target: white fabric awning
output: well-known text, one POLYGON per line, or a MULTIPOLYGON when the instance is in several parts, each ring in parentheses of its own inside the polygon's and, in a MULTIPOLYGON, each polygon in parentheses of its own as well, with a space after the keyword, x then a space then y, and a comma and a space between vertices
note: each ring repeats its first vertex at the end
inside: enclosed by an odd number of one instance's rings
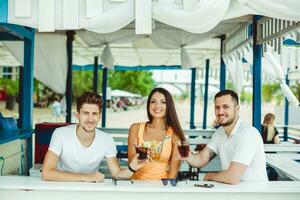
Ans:
MULTIPOLYGON (((102 56, 105 52, 108 45, 111 53, 106 52, 106 58, 110 57, 109 61, 114 61, 114 65, 131 66, 139 66, 180 65, 190 67, 194 67, 203 68, 205 58, 214 60, 216 65, 219 61, 220 41, 218 38, 208 39, 216 34, 215 33, 199 34, 193 34, 177 29, 166 29, 160 28, 153 31, 153 34, 149 36, 141 36, 135 35, 132 29, 123 29, 112 34, 100 34, 87 31, 78 31, 75 41, 74 50, 74 64, 81 65, 92 64, 95 56, 102 56), (182 60, 182 50, 184 48, 185 56, 189 58, 189 64, 188 64, 182 60), (83 58, 79 60, 75 58, 83 58)), ((101 59, 104 66, 107 66, 103 60, 101 59)))
MULTIPOLYGON (((114 65, 135 66, 180 65, 184 67, 192 67, 201 68, 205 66, 205 59, 211 59, 211 68, 218 68, 220 64, 220 39, 215 37, 232 31, 238 24, 252 20, 250 15, 254 14, 283 19, 300 21, 300 0, 280 0, 276 1, 270 0, 200 0, 179 1, 161 0, 147 0, 147 9, 151 9, 151 34, 145 35, 137 35, 135 30, 137 25, 133 23, 139 15, 135 14, 137 8, 135 2, 140 0, 125 0, 119 1, 101 0, 8 0, 8 23, 23 25, 35 28, 40 32, 54 32, 52 33, 37 33, 35 37, 35 47, 34 76, 39 80, 55 91, 61 93, 65 92, 67 66, 66 49, 66 37, 58 30, 76 30, 75 40, 73 44, 73 64, 80 65, 93 64, 95 55, 101 58, 99 64, 109 67, 114 65)), ((10 58, 5 51, 5 47, 0 45, 0 64, 5 66, 22 65, 23 59, 23 50, 22 45, 8 42, 5 45, 16 59, 10 58)), ((242 86, 241 79, 241 71, 238 67, 240 63, 235 63, 229 70, 238 75, 233 77, 240 92, 242 86)))
MULTIPOLYGON (((101 0, 66 0, 62 1, 58 0, 9 0, 8 3, 9 8, 8 13, 8 23, 23 25, 35 28, 42 32, 49 32, 57 30, 72 30, 85 29, 100 33, 105 33, 114 32, 123 28, 136 19, 134 17, 145 17, 143 16, 134 14, 139 12, 134 9, 139 9, 135 2, 140 0, 125 0, 121 1, 101 0)), ((147 9, 149 9, 153 20, 161 22, 168 25, 194 33, 204 33, 209 31, 218 25, 221 21, 251 14, 253 14, 289 20, 300 21, 300 1, 298 0, 236 0, 203 0, 199 1, 191 0, 187 1, 153 0, 143 0, 147 2, 147 9)), ((141 10, 146 8, 140 7, 141 10)), ((142 23, 141 26, 146 26, 142 23)))
MULTIPOLYGON (((34 77, 43 83, 50 88, 58 93, 64 94, 66 88, 67 66, 66 40, 66 36, 62 34, 45 33, 35 34, 34 59, 34 77)), ((23 42, 19 41, 11 41, 7 42, 2 42, 6 47, 17 60, 17 66, 23 66, 24 54, 24 47, 23 42)))

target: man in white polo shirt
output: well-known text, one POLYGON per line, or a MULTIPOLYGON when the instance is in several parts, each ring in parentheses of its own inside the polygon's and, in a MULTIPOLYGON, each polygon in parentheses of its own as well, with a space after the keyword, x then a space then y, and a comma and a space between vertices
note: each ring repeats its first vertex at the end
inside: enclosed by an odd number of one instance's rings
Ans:
POLYGON ((95 128, 100 120, 101 112, 101 106, 102 102, 101 97, 97 93, 91 92, 85 92, 77 99, 77 112, 76 116, 79 122, 78 124, 57 128, 53 133, 49 147, 44 160, 42 172, 42 177, 44 180, 59 181, 71 181, 94 182, 100 182, 104 180, 104 175, 98 171, 100 164, 103 159, 106 159, 108 167, 113 177, 130 178, 134 173, 138 169, 145 165, 146 160, 138 160, 138 154, 136 154, 131 162, 126 169, 121 169, 116 156, 116 147, 112 137, 108 134, 95 128))
POLYGON ((195 154, 190 153, 188 158, 184 159, 193 167, 201 167, 205 165, 217 155, 219 155, 223 171, 216 173, 207 173, 203 180, 209 180, 231 184, 237 184, 241 181, 268 181, 266 169, 266 162, 263 143, 261 136, 257 129, 247 123, 242 121, 239 117, 239 109, 240 109, 238 96, 233 90, 222 90, 215 95, 215 112, 216 118, 220 126, 214 134, 213 134, 211 142, 201 151, 195 154))

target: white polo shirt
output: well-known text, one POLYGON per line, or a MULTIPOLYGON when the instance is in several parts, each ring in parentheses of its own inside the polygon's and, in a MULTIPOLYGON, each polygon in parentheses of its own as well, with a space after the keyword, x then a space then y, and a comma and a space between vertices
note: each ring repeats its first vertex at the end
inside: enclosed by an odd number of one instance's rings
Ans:
POLYGON ((53 132, 49 148, 49 150, 59 156, 59 160, 57 165, 57 169, 61 171, 66 171, 76 173, 92 173, 98 171, 101 161, 105 158, 116 157, 116 146, 111 136, 108 134, 96 129, 96 132, 94 140, 90 146, 86 147, 81 144, 76 134, 76 129, 77 125, 70 125, 63 127, 58 128, 53 132))
POLYGON ((208 146, 214 152, 219 155, 221 162, 221 166, 223 170, 227 170, 229 167, 232 161, 240 163, 248 166, 245 172, 241 178, 241 181, 268 181, 266 169, 266 159, 264 149, 263 141, 261 136, 257 129, 245 122, 240 119, 239 118, 236 124, 229 137, 227 137, 226 133, 223 127, 218 128, 216 132, 213 134, 212 139, 208 146))

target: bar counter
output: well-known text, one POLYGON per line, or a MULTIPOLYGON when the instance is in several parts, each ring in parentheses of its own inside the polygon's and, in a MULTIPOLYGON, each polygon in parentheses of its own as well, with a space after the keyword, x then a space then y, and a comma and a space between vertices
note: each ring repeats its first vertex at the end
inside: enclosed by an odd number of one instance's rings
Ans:
POLYGON ((0 194, 1 200, 21 199, 23 200, 28 199, 32 200, 37 199, 48 200, 61 200, 72 199, 70 200, 85 199, 118 200, 122 199, 127 200, 160 200, 164 199, 179 200, 220 199, 224 200, 243 199, 270 199, 274 200, 279 199, 299 199, 300 193, 300 181, 285 181, 263 182, 242 182, 237 185, 231 185, 213 182, 197 181, 180 182, 174 187, 169 184, 165 186, 159 181, 133 181, 133 184, 130 180, 122 181, 118 180, 115 186, 110 178, 101 183, 67 182, 59 182, 43 181, 38 177, 2 176, 0 179, 0 194), (195 187, 194 184, 203 184, 205 183, 214 184, 212 188, 195 187))

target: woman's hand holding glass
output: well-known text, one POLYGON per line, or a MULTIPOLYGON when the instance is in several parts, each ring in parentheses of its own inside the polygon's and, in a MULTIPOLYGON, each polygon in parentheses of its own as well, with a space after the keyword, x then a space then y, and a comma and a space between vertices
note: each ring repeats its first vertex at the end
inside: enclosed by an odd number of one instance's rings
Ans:
POLYGON ((138 153, 133 156, 135 157, 133 157, 131 162, 130 165, 131 168, 136 171, 137 170, 143 167, 146 163, 147 159, 139 159, 139 153, 138 153))

